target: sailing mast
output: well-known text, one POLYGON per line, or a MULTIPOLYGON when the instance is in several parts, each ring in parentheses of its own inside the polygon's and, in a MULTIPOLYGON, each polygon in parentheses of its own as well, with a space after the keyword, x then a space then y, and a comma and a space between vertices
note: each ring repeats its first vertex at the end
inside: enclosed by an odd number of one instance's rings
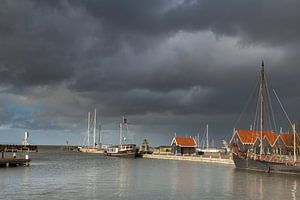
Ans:
POLYGON ((291 126, 293 126, 293 135, 294 139, 293 137, 294 143, 293 148, 294 146, 293 152, 294 150, 294 159, 293 157, 295 163, 297 161, 296 152, 296 127, 295 123, 291 126))
POLYGON ((95 108, 94 115, 94 125, 93 140, 93 146, 95 149, 96 145, 96 128, 97 118, 96 120, 97 117, 96 110, 95 108))
POLYGON ((209 148, 209 144, 208 133, 208 123, 206 126, 206 148, 208 149, 209 148))
POLYGON ((119 140, 120 146, 122 143, 122 127, 123 129, 122 125, 122 121, 119 125, 119 131, 120 137, 119 135, 120 139, 119 137, 120 142, 119 140))
POLYGON ((87 130, 88 128, 87 133, 87 138, 88 142, 87 140, 87 145, 89 148, 90 141, 90 137, 89 139, 90 133, 90 120, 91 114, 92 113, 88 112, 88 126, 87 130))
POLYGON ((99 124, 99 134, 98 138, 99 148, 102 148, 102 144, 101 131, 101 124, 99 124))
POLYGON ((264 62, 262 61, 261 77, 260 84, 260 159, 263 151, 263 137, 264 121, 264 86, 265 88, 264 83, 265 85, 264 80, 265 82, 264 73, 264 62))

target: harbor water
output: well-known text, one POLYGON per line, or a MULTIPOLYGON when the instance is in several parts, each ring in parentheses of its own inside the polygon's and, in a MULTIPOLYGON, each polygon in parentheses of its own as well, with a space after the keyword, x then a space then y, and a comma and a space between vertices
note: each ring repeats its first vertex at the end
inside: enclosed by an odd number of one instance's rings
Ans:
POLYGON ((32 160, 30 167, 5 168, 0 168, 0 187, 1 192, 0 199, 70 199, 74 200, 93 199, 141 199, 145 200, 162 199, 260 199, 300 199, 300 175, 272 174, 244 171, 235 169, 234 166, 218 164, 213 164, 184 161, 149 159, 131 159, 106 157, 98 154, 88 154, 73 152, 62 151, 57 148, 53 147, 51 148, 40 148, 38 153, 31 153, 30 156, 32 160))

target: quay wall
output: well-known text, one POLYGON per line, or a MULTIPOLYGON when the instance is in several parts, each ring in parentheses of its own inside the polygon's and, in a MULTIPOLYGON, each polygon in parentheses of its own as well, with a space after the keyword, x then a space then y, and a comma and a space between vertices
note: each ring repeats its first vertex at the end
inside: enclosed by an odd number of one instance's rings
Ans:
POLYGON ((152 159, 158 159, 171 160, 175 160, 192 161, 197 162, 212 163, 221 164, 234 165, 233 161, 231 157, 227 158, 217 157, 208 156, 210 157, 200 156, 179 156, 168 154, 170 155, 161 155, 149 154, 145 154, 144 153, 143 158, 152 159))

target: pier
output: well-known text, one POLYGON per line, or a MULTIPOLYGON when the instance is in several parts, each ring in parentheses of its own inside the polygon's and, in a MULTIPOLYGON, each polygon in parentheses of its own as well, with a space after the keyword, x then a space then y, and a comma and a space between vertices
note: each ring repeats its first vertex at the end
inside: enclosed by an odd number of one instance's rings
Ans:
POLYGON ((25 166, 29 166, 30 159, 28 158, 0 158, 0 167, 10 167, 25 166))
POLYGON ((38 148, 37 145, 29 145, 13 144, 0 144, 0 152, 29 152, 38 152, 38 148))
POLYGON ((6 157, 4 156, 5 152, 3 151, 1 151, 0 166, 1 167, 10 167, 25 166, 29 166, 29 162, 32 160, 30 160, 28 155, 26 153, 25 158, 17 158, 16 156, 16 152, 15 154, 14 152, 12 157, 6 157))

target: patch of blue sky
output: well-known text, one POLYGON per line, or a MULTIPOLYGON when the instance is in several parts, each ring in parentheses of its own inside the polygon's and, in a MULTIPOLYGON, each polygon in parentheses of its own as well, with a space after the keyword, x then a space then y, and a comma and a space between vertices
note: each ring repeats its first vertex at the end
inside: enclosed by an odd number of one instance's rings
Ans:
POLYGON ((33 113, 39 112, 43 110, 44 104, 43 102, 38 102, 27 104, 29 103, 24 103, 19 101, 13 100, 15 99, 11 99, 4 102, 3 107, 4 112, 10 113, 13 115, 12 120, 21 119, 25 116, 27 116, 33 113))

